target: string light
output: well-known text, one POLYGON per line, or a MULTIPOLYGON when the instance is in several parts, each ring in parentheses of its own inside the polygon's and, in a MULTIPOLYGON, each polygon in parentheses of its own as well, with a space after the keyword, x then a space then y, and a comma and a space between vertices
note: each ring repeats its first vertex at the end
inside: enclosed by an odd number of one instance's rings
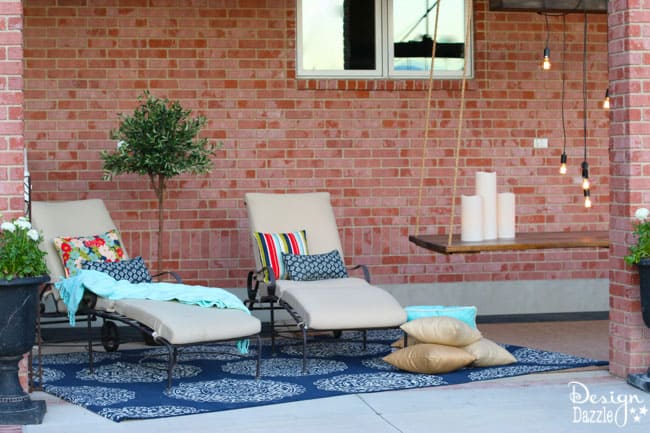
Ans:
POLYGON ((561 162, 560 166, 559 173, 563 175, 567 173, 567 155, 564 151, 561 156, 561 162))
POLYGON ((609 88, 606 89, 605 97, 603 100, 602 107, 603 109, 608 110, 610 109, 610 103, 609 88))
POLYGON ((587 71, 587 38, 588 22, 585 2, 583 2, 584 15, 583 58, 583 80, 582 84, 583 100, 583 127, 584 149, 584 157, 581 168, 582 168, 582 184, 584 199, 584 208, 592 208, 592 202, 590 197, 590 193, 589 166, 587 160, 587 91, 586 87, 587 71))
POLYGON ((563 138, 563 147, 559 172, 562 176, 567 173, 566 136, 565 107, 565 85, 566 79, 565 63, 566 41, 566 16, 562 15, 563 34, 562 53, 562 67, 561 80, 562 84, 561 95, 561 115, 563 138))
POLYGON ((544 50, 544 53, 542 66, 544 70, 550 70, 551 68, 550 55, 550 50, 547 46, 544 50))
POLYGON ((543 70, 550 70, 551 68, 550 54, 549 41, 550 34, 549 29, 548 15, 544 14, 545 18, 546 36, 546 44, 543 53, 543 59, 542 66, 543 70))
POLYGON ((586 160, 582 162, 582 186, 583 190, 589 190, 590 188, 589 173, 588 164, 586 160))

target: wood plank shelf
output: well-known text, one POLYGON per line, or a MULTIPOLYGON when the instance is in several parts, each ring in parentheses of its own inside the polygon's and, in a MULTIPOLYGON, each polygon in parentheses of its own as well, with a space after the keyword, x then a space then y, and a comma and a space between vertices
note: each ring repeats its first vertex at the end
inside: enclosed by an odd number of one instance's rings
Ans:
POLYGON ((609 248, 609 231, 583 231, 581 232, 539 232, 517 233, 515 239, 500 239, 477 242, 461 242, 460 235, 452 235, 452 244, 448 246, 448 235, 422 235, 418 236, 410 235, 409 240, 416 245, 431 251, 443 254, 472 253, 496 251, 565 248, 609 248))

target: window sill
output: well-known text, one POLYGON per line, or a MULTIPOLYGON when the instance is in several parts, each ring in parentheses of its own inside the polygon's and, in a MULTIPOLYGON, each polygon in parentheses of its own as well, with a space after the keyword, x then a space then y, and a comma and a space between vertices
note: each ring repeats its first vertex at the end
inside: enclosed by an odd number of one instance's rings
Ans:
MULTIPOLYGON (((369 78, 361 79, 329 78, 296 78, 297 90, 332 90, 355 91, 419 91, 428 89, 429 78, 369 78)), ((442 79, 434 77, 434 89, 443 90, 461 90, 462 83, 462 79, 442 79)), ((474 87, 472 78, 467 78, 467 89, 474 87)))

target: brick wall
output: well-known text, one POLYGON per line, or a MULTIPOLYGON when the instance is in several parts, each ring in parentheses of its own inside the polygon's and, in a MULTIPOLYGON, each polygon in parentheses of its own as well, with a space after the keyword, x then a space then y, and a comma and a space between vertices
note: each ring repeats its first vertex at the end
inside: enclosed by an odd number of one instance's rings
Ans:
MULTIPOLYGON (((2 221, 12 219, 24 214, 25 207, 23 197, 24 156, 23 93, 23 57, 22 40, 23 14, 21 0, 0 1, 0 212, 2 221)), ((27 364, 25 355, 19 363, 19 381, 25 391, 27 390, 27 364)))
POLYGON ((650 330, 644 325, 641 314, 638 273, 635 268, 624 264, 623 258, 628 252, 628 245, 635 241, 631 232, 632 221, 630 217, 639 206, 647 207, 650 200, 647 181, 649 163, 647 149, 650 145, 650 135, 647 129, 646 109, 649 92, 640 84, 650 75, 646 63, 639 58, 645 54, 630 47, 644 47, 646 30, 650 30, 650 23, 645 10, 630 8, 626 2, 610 1, 609 32, 610 79, 612 95, 615 95, 610 129, 611 163, 611 217, 610 236, 611 240, 610 273, 610 370, 616 375, 625 375, 631 372, 641 372, 650 365, 650 330))
MULTIPOLYGON (((37 200, 56 200, 98 197, 104 199, 124 236, 130 255, 142 254, 151 264, 155 259, 156 203, 146 178, 122 175, 111 182, 103 181, 99 150, 114 148, 108 132, 117 126, 117 113, 131 111, 144 88, 157 95, 178 100, 210 120, 204 136, 224 142, 211 175, 202 177, 182 176, 169 184, 166 267, 179 269, 187 281, 227 287, 244 287, 246 272, 252 267, 243 194, 248 191, 331 191, 348 262, 368 262, 376 283, 400 283, 608 277, 608 253, 601 250, 558 250, 491 253, 445 257, 422 250, 407 242, 420 214, 420 233, 446 233, 449 222, 460 93, 459 81, 435 81, 431 137, 424 150, 425 82, 410 80, 300 80, 295 77, 295 2, 290 0, 102 1, 25 0, 26 132, 37 200), (423 151, 425 159, 423 202, 417 207, 423 151)), ((516 192, 518 231, 607 229, 609 200, 608 115, 598 107, 607 86, 607 16, 589 15, 588 140, 594 207, 587 211, 582 206, 579 165, 582 160, 582 14, 567 16, 566 90, 567 148, 571 171, 564 178, 557 174, 563 142, 560 119, 562 19, 551 16, 551 48, 556 69, 544 73, 539 66, 546 36, 543 17, 534 13, 489 12, 486 0, 475 1, 475 78, 468 83, 457 198, 473 191, 474 173, 479 170, 497 170, 500 191, 516 192), (532 149, 534 137, 549 137, 549 149, 532 149)))
POLYGON ((23 165, 23 90, 22 7, 20 0, 0 2, 0 155, 0 211, 4 219, 12 219, 23 214, 24 206, 22 191, 24 166, 23 165))

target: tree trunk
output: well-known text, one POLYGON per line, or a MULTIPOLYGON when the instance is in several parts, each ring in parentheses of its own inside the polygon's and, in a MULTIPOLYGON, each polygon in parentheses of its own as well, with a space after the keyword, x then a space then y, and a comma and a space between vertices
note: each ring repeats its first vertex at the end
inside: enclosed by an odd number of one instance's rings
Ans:
POLYGON ((164 202, 165 182, 165 178, 159 174, 156 182, 152 181, 158 201, 158 236, 156 273, 158 274, 162 273, 163 240, 164 224, 164 202))

